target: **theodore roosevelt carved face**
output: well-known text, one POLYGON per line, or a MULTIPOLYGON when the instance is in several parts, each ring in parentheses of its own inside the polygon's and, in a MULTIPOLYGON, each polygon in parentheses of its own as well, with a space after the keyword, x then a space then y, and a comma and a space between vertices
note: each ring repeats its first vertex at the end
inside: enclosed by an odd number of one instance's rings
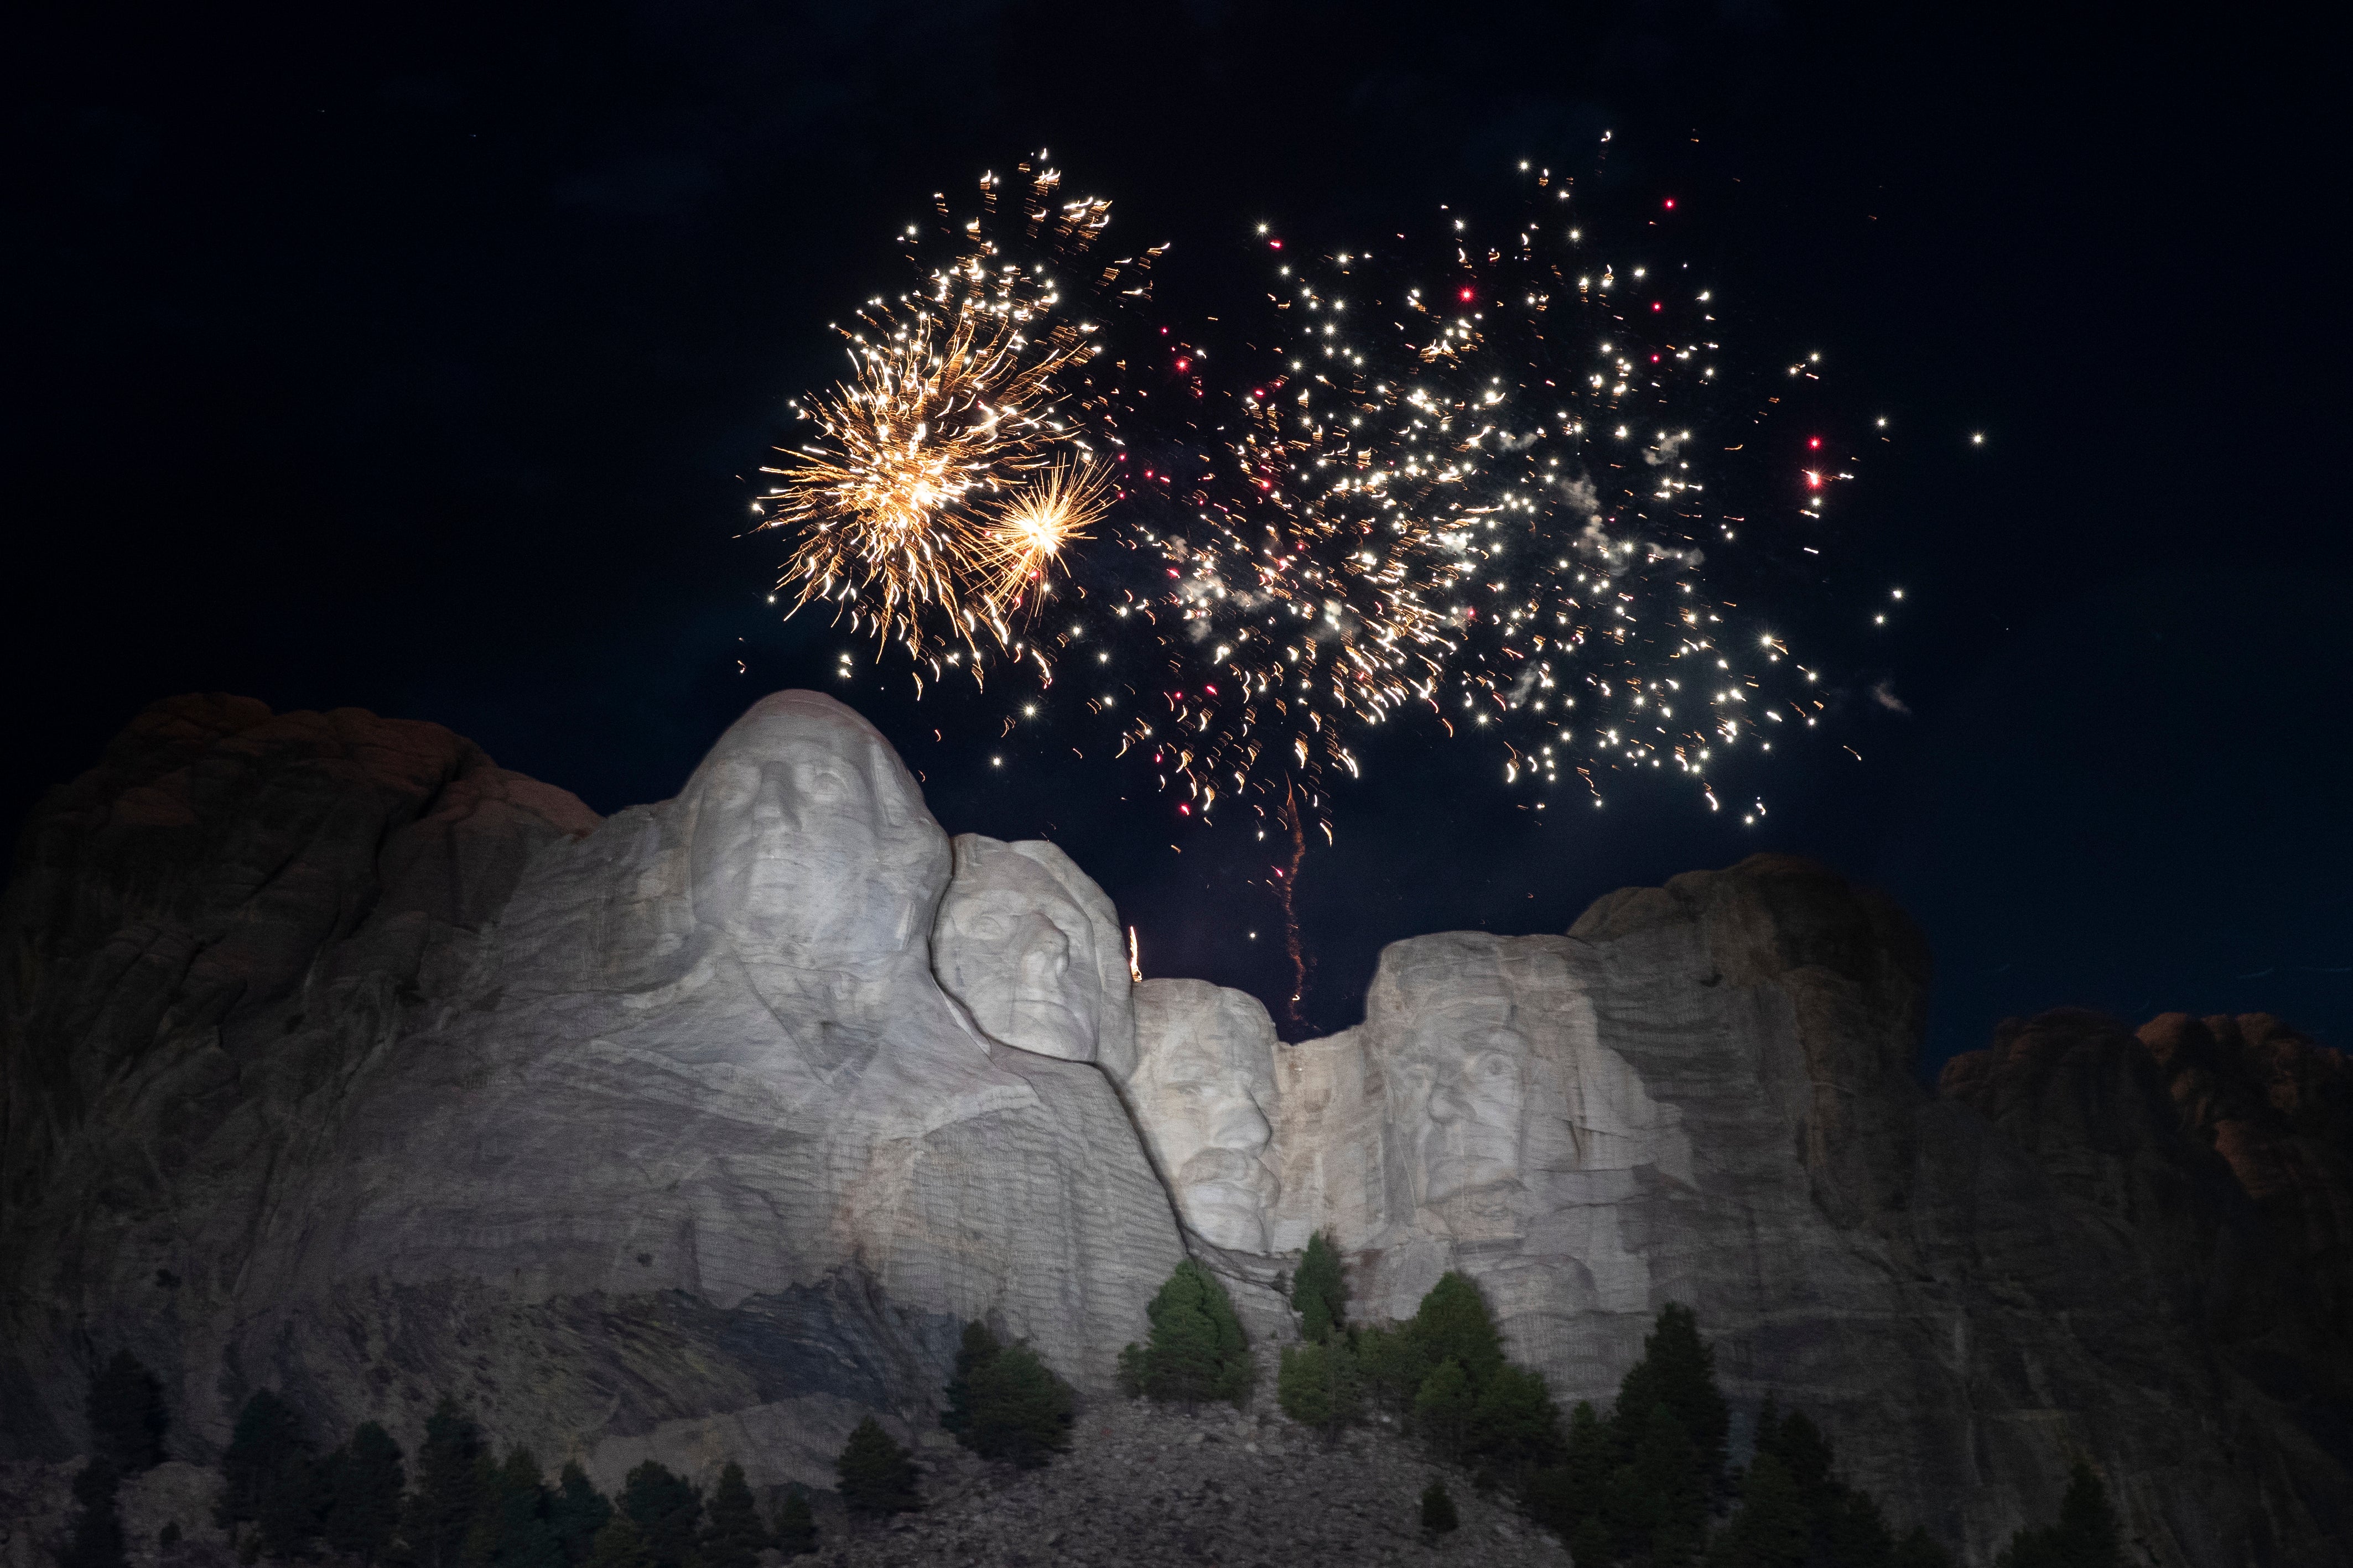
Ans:
POLYGON ((1137 1068, 1125 1085, 1131 1105, 1187 1225, 1211 1244, 1238 1250, 1265 1251, 1268 1212, 1277 1194, 1277 1180, 1265 1157, 1271 1136, 1269 1110, 1274 1103, 1271 1023, 1252 999, 1197 981, 1152 980, 1135 988, 1137 1068))

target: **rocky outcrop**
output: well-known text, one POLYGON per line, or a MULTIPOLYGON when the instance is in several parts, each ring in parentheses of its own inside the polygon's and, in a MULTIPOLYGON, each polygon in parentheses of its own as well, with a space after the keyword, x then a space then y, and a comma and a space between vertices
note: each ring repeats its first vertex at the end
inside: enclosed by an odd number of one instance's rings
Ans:
POLYGON ((444 1387, 470 1400, 496 1439, 583 1460, 607 1485, 645 1457, 705 1475, 732 1453, 762 1482, 825 1481, 842 1435, 868 1409, 924 1425, 965 1319, 984 1318, 1097 1393, 1157 1283, 1187 1251, 1225 1272, 1258 1332, 1288 1323, 1268 1284, 1319 1228, 1345 1253, 1358 1317, 1401 1317, 1448 1268, 1479 1279, 1519 1355, 1568 1397, 1607 1398, 1664 1301, 1695 1306, 1742 1420, 1770 1395, 1822 1419, 1857 1480, 1982 1563, 2020 1523, 2049 1515, 2073 1454, 2106 1471, 2147 1563, 2347 1564, 2348 1094, 2343 1062, 2266 1020, 2159 1019, 2138 1037, 2084 1014, 2015 1026, 1929 1095, 1915 1080, 1928 959, 1903 915, 1820 867, 1771 856, 1605 897, 1564 935, 1440 934, 1392 945, 1354 1029, 1285 1047, 1256 1000, 1194 980, 1132 981, 1111 901, 1053 846, 944 837, 881 737, 830 698, 785 692, 754 706, 672 800, 602 821, 434 727, 195 698, 158 706, 30 822, 0 920, 0 1449, 32 1461, 76 1452, 88 1369, 124 1344, 165 1376, 183 1458, 207 1458, 248 1390, 274 1385, 330 1432, 372 1416, 409 1440, 444 1387))
POLYGON ((723 738, 677 800, 596 824, 577 807, 505 829, 539 841, 457 877, 429 850, 463 832, 466 746, 440 731, 342 715, 201 730, 164 710, 145 721, 186 727, 185 810, 165 811, 147 777, 81 781, 69 826, 96 846, 77 863, 53 811, 34 826, 10 934, 30 996, 9 1012, 10 1202, 1 1323, 10 1443, 20 1451, 76 1447, 84 1364, 123 1343, 164 1374, 193 1455, 216 1445, 248 1390, 276 1385, 329 1432, 371 1417, 407 1433, 443 1387, 469 1396, 495 1438, 584 1458, 607 1484, 648 1454, 690 1467, 733 1448, 772 1479, 820 1479, 864 1409, 922 1410, 944 1376, 963 1319, 987 1318, 1097 1389, 1180 1249, 1174 1218, 1111 1086, 1093 1066, 1016 1050, 986 1038, 932 978, 929 936, 950 872, 950 847, 898 759, 867 724, 828 698, 789 692, 760 703, 723 738), (142 832, 193 837, 179 883, 162 883, 142 832), (155 951, 195 955, 128 999, 118 976, 155 951), (243 793, 203 790, 228 750, 243 793), (336 738, 271 746, 253 729, 336 738), (496 874, 502 900, 464 900, 496 874), (73 899, 71 923, 40 914, 73 899))

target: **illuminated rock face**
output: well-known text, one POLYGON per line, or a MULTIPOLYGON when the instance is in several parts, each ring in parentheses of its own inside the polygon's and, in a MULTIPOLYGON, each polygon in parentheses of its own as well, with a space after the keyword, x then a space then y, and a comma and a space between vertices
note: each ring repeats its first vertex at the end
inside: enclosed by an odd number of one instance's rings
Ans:
POLYGON ((974 834, 955 839, 955 868, 932 931, 933 965, 940 983, 990 1039, 1027 1051, 1069 1060, 1099 1062, 1116 1077, 1131 1071, 1135 1052, 1130 976, 1115 910, 1107 897, 1055 845, 1041 841, 1007 843, 974 834))
POLYGON ((1926 954, 1901 914, 1818 866, 1768 857, 1602 898, 1567 935, 1427 935, 1386 950, 1356 1027, 1284 1046, 1255 999, 1194 980, 1130 982, 1110 900, 1051 845, 946 838, 881 736, 828 697, 779 693, 732 726, 677 799, 603 820, 433 726, 187 698, 153 709, 29 823, 0 921, 0 1458, 78 1452, 90 1365, 127 1345, 164 1378, 181 1458, 208 1460, 250 1389, 277 1387, 327 1436, 378 1418, 410 1446, 444 1389, 470 1402, 498 1442, 584 1461, 605 1486, 650 1457, 707 1481, 733 1456, 762 1484, 828 1481, 842 1436, 869 1410, 927 1426, 965 1319, 984 1318, 1100 1395, 1151 1294, 1188 1248, 1225 1273, 1261 1331, 1289 1331, 1267 1282, 1323 1227, 1346 1260, 1355 1321, 1402 1318, 1449 1268, 1478 1280, 1517 1356, 1565 1398, 1609 1399, 1660 1305, 1694 1307, 1741 1424, 1770 1395, 1821 1421, 1852 1478, 1982 1563, 2018 1524, 2052 1514, 2073 1452, 2101 1462, 2146 1554, 2169 1568, 2342 1563, 2353 1489, 2327 1414, 2353 1397, 2343 1302, 2353 1134, 2343 1061, 2263 1020, 2161 1020, 2142 1037, 2071 1014, 2010 1028, 1933 1099, 1914 1081, 1926 954))
POLYGON ((1539 1354, 1553 1337, 1545 1326, 1577 1311, 1646 1312, 1653 1294, 1649 1262, 1626 1230, 1648 1183, 1693 1184, 1693 1153, 1677 1108, 1654 1101, 1624 1057, 1602 1037, 1594 992, 1602 978, 1594 951, 1573 938, 1460 932, 1409 940, 1386 949, 1367 1000, 1366 1022, 1344 1035, 1284 1050, 1278 1153, 1285 1194, 1276 1226, 1280 1246, 1301 1246, 1313 1229, 1326 1228, 1342 1249, 1378 1258, 1360 1286, 1369 1315, 1401 1317, 1465 1251, 1477 1255, 1499 1314, 1528 1354, 1539 1354))
MULTIPOLYGON (((1011 1048, 979 1033, 932 977, 930 933, 951 873, 950 847, 901 763, 872 728, 827 696, 788 692, 763 700, 731 728, 676 800, 597 822, 572 802, 571 834, 537 826, 496 900, 417 931, 406 971, 385 973, 376 921, 311 939, 316 961, 246 1009, 228 995, 213 1021, 108 1039, 86 1011, 13 1007, 10 1073, 33 1066, 23 1026, 55 1016, 91 1053, 133 1058, 92 1083, 48 1158, 11 1164, 0 1305, 0 1422, 24 1448, 78 1445, 82 1383, 77 1343, 128 1344, 163 1373, 192 1452, 218 1443, 248 1389, 280 1386, 330 1433, 376 1417, 407 1438, 444 1388, 470 1399, 495 1437, 585 1459, 606 1485, 649 1456, 700 1472, 733 1451, 761 1481, 829 1481, 832 1455, 865 1410, 923 1413, 944 1383, 963 1320, 986 1319, 1098 1392, 1181 1251, 1175 1218, 1112 1085, 1093 1065, 1011 1048)), ((369 756, 405 731, 359 715, 342 777, 308 779, 327 822, 390 793, 369 756)), ((282 793, 317 763, 249 734, 187 742, 198 777, 240 745, 282 793)), ((381 870, 357 853, 349 870, 311 879, 330 912, 381 870)), ((220 924, 233 931, 269 880, 229 877, 220 924)), ((420 763, 413 816, 457 792, 420 763)), ((159 787, 145 781, 101 808, 118 817, 159 787)), ((124 885, 156 867, 134 844, 124 855, 124 885)), ((177 796, 180 816, 203 815, 197 788, 177 796)), ((127 939, 98 933, 93 964, 127 939)))
POLYGON ((1123 1086, 1140 1131, 1188 1229, 1219 1247, 1261 1253, 1268 1249, 1270 1212, 1280 1185, 1269 1157, 1276 1098, 1273 1061, 1276 1034, 1262 1004, 1245 994, 1198 981, 1155 978, 1135 987, 1136 1066, 1123 1086))

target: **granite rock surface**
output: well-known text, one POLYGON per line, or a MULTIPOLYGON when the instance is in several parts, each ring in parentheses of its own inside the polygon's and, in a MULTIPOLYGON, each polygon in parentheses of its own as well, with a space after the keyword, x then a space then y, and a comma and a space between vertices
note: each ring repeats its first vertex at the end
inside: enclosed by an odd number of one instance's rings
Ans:
POLYGON ((328 1435, 374 1417, 411 1443, 442 1389, 471 1403, 496 1441, 582 1460, 607 1487, 647 1457, 707 1479, 733 1455, 761 1486, 829 1482, 832 1453, 864 1412, 926 1431, 965 1318, 1029 1342, 1100 1409, 1152 1291, 1188 1250, 1224 1274, 1253 1333, 1291 1331, 1271 1282, 1319 1227, 1341 1248, 1358 1320, 1403 1317, 1445 1268, 1479 1279, 1520 1357, 1567 1398, 1608 1398, 1662 1303, 1696 1308, 1742 1428, 1768 1395, 1820 1419, 1859 1482, 1981 1564, 2018 1525, 2049 1517, 2074 1454, 2103 1467, 2147 1563, 2346 1566, 2353 1531, 2353 1096, 2343 1061, 2272 1020, 2161 1018, 2139 1032, 2076 1013, 2009 1026, 1929 1094, 1915 1079, 1928 956, 1901 912, 1816 865, 1770 857, 1604 897, 1567 934, 1420 936, 1385 952, 1357 1026, 1285 1045, 1255 999, 1195 980, 1132 981, 1111 900, 1052 845, 946 837, 881 736, 828 697, 777 693, 731 728, 676 799, 604 820, 434 726, 195 697, 157 705, 26 825, 0 931, 0 1457, 58 1462, 79 1451, 88 1372, 125 1344, 164 1377, 179 1459, 208 1459, 251 1389, 277 1387, 328 1435))
POLYGON ((250 1389, 275 1385, 329 1434, 372 1417, 409 1435, 443 1388, 470 1399, 495 1440, 583 1459, 607 1486, 648 1456, 698 1473, 740 1453, 759 1480, 820 1479, 863 1411, 928 1408, 965 1319, 987 1319, 1086 1388, 1103 1389, 1151 1293, 1182 1255, 1174 1217, 1110 1082, 1092 1065, 1017 1050, 987 1038, 933 979, 929 937, 951 871, 950 847, 901 763, 871 728, 828 697, 789 692, 761 701, 723 737, 676 800, 597 822, 582 809, 499 825, 502 899, 467 906, 469 883, 408 841, 417 828, 451 838, 454 737, 343 714, 332 768, 301 745, 190 732, 189 789, 137 777, 84 809, 90 837, 120 853, 116 884, 53 847, 58 892, 44 884, 42 824, 12 900, 112 901, 78 923, 18 918, 11 940, 75 949, 14 970, 35 983, 10 1011, 8 1266, 0 1319, 8 1440, 21 1451, 75 1447, 88 1347, 126 1344, 164 1375, 188 1453, 208 1454, 250 1389), (240 850, 259 826, 185 805, 225 743, 256 776, 263 826, 290 794, 313 808, 228 870, 200 856, 163 885, 138 833, 200 833, 240 850), (126 1022, 115 952, 213 953, 241 940, 259 951, 230 982, 159 980, 126 1022), (385 893, 422 879, 441 902, 385 893))

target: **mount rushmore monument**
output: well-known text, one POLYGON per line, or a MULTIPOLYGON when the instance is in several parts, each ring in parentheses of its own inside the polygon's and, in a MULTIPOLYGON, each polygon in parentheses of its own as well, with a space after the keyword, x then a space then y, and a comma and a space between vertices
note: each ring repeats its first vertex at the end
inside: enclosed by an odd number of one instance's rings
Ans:
POLYGON ((606 1488, 649 1456, 699 1475, 734 1455, 759 1483, 829 1483, 832 1456, 864 1413, 927 1421, 965 1320, 983 1319, 1101 1397, 1160 1281, 1188 1253, 1220 1272, 1256 1336, 1292 1331, 1274 1281, 1320 1228, 1348 1263, 1354 1317, 1402 1318, 1447 1268, 1480 1281, 1512 1348, 1566 1400, 1609 1397, 1661 1304, 1694 1306, 1742 1419, 1771 1395, 1817 1415, 1860 1482, 1976 1561, 2054 1504, 2072 1455, 2099 1461, 2149 1562, 2343 1563, 2353 1524, 2353 1187, 2345 1064, 2266 1018, 2160 1019, 2137 1035, 2087 1014, 2014 1024, 1928 1093, 1915 1079, 1928 955, 1902 913, 1817 865, 1769 856, 1604 897, 1566 934, 1438 933, 1387 949, 1356 1027, 1286 1045, 1253 997, 1192 979, 1134 979, 1111 900, 1054 845, 946 836, 883 737, 832 698, 792 690, 762 700, 724 734, 676 799, 604 818, 434 725, 200 697, 158 703, 27 821, 0 921, 0 1457, 59 1458, 79 1451, 90 1370, 126 1345, 164 1379, 182 1458, 209 1458, 249 1392, 276 1387, 325 1432, 375 1418, 410 1442, 437 1395, 455 1389, 497 1440, 581 1460, 606 1488))

